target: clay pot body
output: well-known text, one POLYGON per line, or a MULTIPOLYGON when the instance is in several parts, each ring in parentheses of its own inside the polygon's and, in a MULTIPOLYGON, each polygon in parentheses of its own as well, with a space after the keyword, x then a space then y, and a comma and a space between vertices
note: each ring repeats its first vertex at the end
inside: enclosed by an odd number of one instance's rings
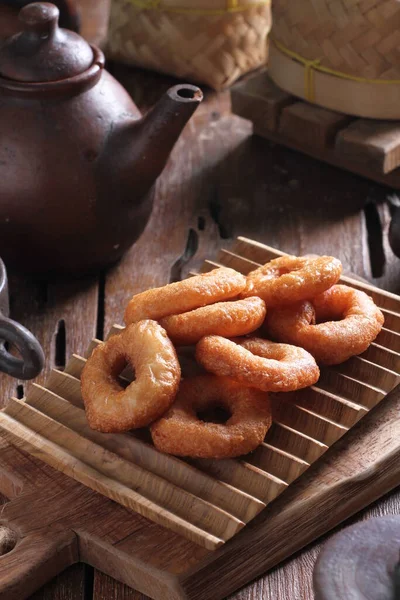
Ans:
POLYGON ((104 68, 104 57, 100 50, 89 46, 75 34, 58 29, 57 22, 43 32, 58 10, 51 4, 37 3, 25 7, 21 12, 31 10, 28 34, 15 52, 13 42, 0 48, 0 200, 0 254, 10 266, 32 273, 67 272, 78 274, 100 269, 118 260, 142 232, 151 213, 154 194, 154 183, 161 172, 180 133, 202 98, 200 90, 192 86, 177 86, 168 91, 152 111, 143 118, 125 90, 104 68), (50 53, 43 46, 48 41, 41 38, 56 31, 50 53), (33 12, 43 8, 47 20, 33 12), (63 49, 70 44, 70 54, 63 49))
POLYGON ((131 118, 139 119, 140 115, 123 89, 103 70, 99 82, 86 92, 64 98, 39 98, 2 94, 0 80, 0 115, 2 134, 0 141, 0 253, 8 264, 30 272, 62 270, 73 271, 99 268, 117 260, 143 230, 151 212, 154 192, 152 188, 141 198, 134 198, 133 164, 122 182, 122 164, 116 164, 104 149, 105 137, 124 112, 131 118))

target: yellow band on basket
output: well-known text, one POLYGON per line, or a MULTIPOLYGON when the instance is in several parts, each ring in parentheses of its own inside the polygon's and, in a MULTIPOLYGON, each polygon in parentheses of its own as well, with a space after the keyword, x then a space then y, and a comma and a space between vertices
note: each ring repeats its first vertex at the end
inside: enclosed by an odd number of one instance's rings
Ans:
POLYGON ((162 6, 161 1, 163 0, 127 0, 137 8, 158 10, 171 13, 195 15, 222 15, 229 13, 243 12, 256 7, 269 6, 271 1, 272 0, 264 0, 261 2, 251 2, 246 5, 239 5, 239 0, 227 0, 226 4, 226 8, 214 9, 205 9, 170 7, 162 6))
POLYGON ((322 66, 320 63, 321 59, 310 60, 303 57, 297 53, 289 49, 275 39, 271 39, 272 42, 276 47, 280 51, 287 56, 300 63, 305 67, 304 77, 305 85, 305 97, 308 101, 313 102, 315 101, 315 88, 314 75, 315 71, 321 72, 340 78, 361 83, 386 85, 395 84, 400 84, 400 80, 371 79, 354 76, 322 66))

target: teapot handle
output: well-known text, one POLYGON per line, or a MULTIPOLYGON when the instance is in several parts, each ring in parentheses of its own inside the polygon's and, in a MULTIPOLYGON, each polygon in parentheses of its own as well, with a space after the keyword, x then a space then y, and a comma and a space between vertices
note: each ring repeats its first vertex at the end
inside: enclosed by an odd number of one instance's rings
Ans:
POLYGON ((41 346, 33 334, 23 326, 0 313, 0 339, 3 343, 0 344, 0 371, 18 379, 26 380, 35 378, 41 371, 44 365, 44 354, 41 346), (4 344, 5 341, 17 347, 22 357, 18 358, 9 353, 4 344))
MULTIPOLYGON (((60 17, 59 21, 60 27, 72 30, 76 32, 80 31, 80 13, 77 0, 52 0, 50 1, 60 9, 60 17)), ((0 4, 5 4, 16 9, 20 9, 29 4, 35 0, 0 0, 0 4)))

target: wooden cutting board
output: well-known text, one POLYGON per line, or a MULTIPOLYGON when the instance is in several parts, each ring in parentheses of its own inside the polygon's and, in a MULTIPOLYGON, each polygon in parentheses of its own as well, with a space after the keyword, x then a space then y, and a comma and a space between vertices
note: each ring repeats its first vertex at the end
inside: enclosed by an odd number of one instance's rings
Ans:
MULTIPOLYGON (((0 599, 24 598, 69 564, 82 560, 154 598, 221 598, 268 569, 400 483, 400 388, 393 389, 399 380, 400 342, 400 298, 355 281, 346 281, 369 292, 386 313, 385 329, 366 355, 336 368, 325 369, 318 387, 276 402, 275 423, 269 439, 253 456, 241 461, 209 461, 190 465, 169 457, 158 456, 146 440, 129 436, 107 436, 107 444, 85 428, 83 411, 79 407, 79 373, 85 359, 74 356, 66 374, 54 372, 45 388, 37 387, 26 402, 12 401, 0 417, 4 442, 0 455, 0 491, 12 499, 2 510, 2 523, 17 533, 18 542, 14 550, 0 559, 0 599), (70 478, 31 457, 37 457, 69 474, 70 478), (149 517, 152 522, 110 500, 106 496, 149 517), (7 445, 10 440, 33 455, 29 457, 18 449, 7 445), (279 499, 265 509, 270 500, 279 495, 279 499), (326 454, 327 448, 342 436, 326 454), (293 481, 305 470, 300 480, 293 481)), ((224 263, 245 272, 279 254, 271 248, 239 238, 234 252, 222 252, 218 263, 207 262, 204 271, 224 263)))

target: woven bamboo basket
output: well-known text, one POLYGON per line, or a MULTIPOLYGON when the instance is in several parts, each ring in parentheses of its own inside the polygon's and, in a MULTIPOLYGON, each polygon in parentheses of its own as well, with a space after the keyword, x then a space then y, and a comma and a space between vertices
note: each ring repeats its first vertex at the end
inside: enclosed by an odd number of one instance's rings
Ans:
POLYGON ((256 68, 265 63, 267 56, 267 36, 271 26, 270 0, 112 0, 108 40, 106 51, 109 58, 119 61, 170 74, 189 81, 206 84, 216 89, 221 89, 229 86, 243 74, 256 68))
POLYGON ((272 8, 273 15, 272 40, 270 51, 270 76, 283 89, 297 96, 319 105, 352 115, 382 119, 400 119, 400 0, 300 0, 274 0, 272 8))

